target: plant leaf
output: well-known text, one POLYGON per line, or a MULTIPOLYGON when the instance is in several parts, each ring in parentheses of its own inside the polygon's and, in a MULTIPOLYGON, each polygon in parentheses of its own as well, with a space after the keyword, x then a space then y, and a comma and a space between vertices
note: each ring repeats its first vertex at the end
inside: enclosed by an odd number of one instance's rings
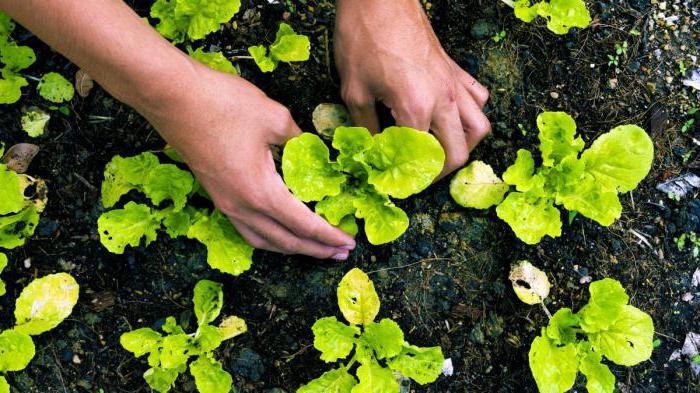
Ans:
POLYGON ((588 352, 581 360, 579 364, 579 369, 586 377, 586 387, 589 393, 613 393, 615 389, 615 377, 608 367, 608 366, 601 363, 602 359, 601 355, 595 352, 588 352))
POLYGON ((404 233, 408 227, 409 223, 408 217, 402 209, 396 206, 386 197, 372 191, 365 191, 362 196, 355 199, 354 204, 356 211, 356 217, 365 220, 365 231, 367 238, 371 244, 378 245, 387 243, 396 239, 404 233))
POLYGON ((296 62, 309 60, 310 55, 310 41, 308 37, 304 35, 296 34, 290 25, 284 23, 280 23, 276 36, 276 40, 270 47, 270 55, 275 61, 290 62, 296 62))
POLYGON ((521 192, 529 191, 532 185, 531 183, 535 170, 535 163, 531 152, 521 148, 517 153, 516 161, 510 166, 507 169, 503 174, 503 181, 508 184, 516 186, 516 189, 521 192))
POLYGON ((328 148, 318 136, 310 133, 304 133, 287 142, 283 152, 282 167, 285 182, 295 195, 304 202, 319 201, 328 196, 338 195, 341 191, 341 185, 346 182, 345 176, 333 168, 330 161, 328 148))
POLYGON ((518 192, 511 192, 505 199, 496 209, 498 217, 508 223, 518 238, 528 244, 536 244, 546 235, 553 237, 557 237, 561 235, 561 222, 559 210, 552 205, 550 200, 543 198, 533 198, 526 194, 518 192))
POLYGON ((550 31, 560 35, 567 34, 572 27, 577 27, 584 28, 590 25, 591 17, 586 5, 583 0, 550 0, 549 3, 542 2, 538 10, 539 15, 547 19, 547 26, 550 31))
POLYGON ((61 103, 72 100, 75 92, 74 86, 66 78, 59 74, 54 72, 49 72, 42 77, 37 87, 39 94, 45 99, 54 103, 61 103))
POLYGON ((334 317, 326 317, 320 319, 315 322, 312 328, 314 335, 314 347, 321 352, 321 360, 330 363, 347 357, 354 347, 356 340, 355 336, 361 332, 356 326, 349 326, 340 322, 334 317))
POLYGON ((194 179, 190 172, 183 170, 172 164, 160 164, 153 168, 147 175, 147 179, 143 186, 143 190, 147 197, 149 197, 154 205, 158 205, 163 201, 167 199, 173 200, 175 211, 181 211, 187 202, 187 198, 193 189, 194 179))
POLYGON ((509 275, 509 279, 512 283, 513 289, 520 300, 527 304, 531 305, 541 303, 549 294, 551 286, 547 277, 546 273, 537 268, 528 261, 521 261, 512 267, 509 275))
POLYGON ((238 75, 238 72, 229 59, 225 57, 220 51, 212 52, 205 52, 201 47, 193 51, 189 50, 189 55, 193 58, 215 70, 234 75, 238 75))
POLYGON ((200 280, 195 286, 193 299, 194 307, 194 311, 197 318, 198 325, 202 326, 210 323, 218 317, 223 306, 223 285, 219 283, 208 280, 200 280))
POLYGON ((39 220, 39 214, 34 205, 29 205, 20 212, 12 215, 0 217, 0 248, 12 249, 25 244, 27 238, 33 235, 39 220))
POLYGON ((179 373, 176 369, 167 369, 159 367, 152 367, 145 372, 143 376, 150 388, 160 393, 167 393, 170 389, 178 377, 179 373))
POLYGON ((351 393, 376 393, 399 392, 399 386, 396 378, 391 371, 372 361, 372 362, 360 365, 356 373, 360 382, 352 388, 351 393))
POLYGON ((110 208, 114 206, 123 195, 134 189, 141 189, 144 183, 151 171, 160 165, 158 158, 150 152, 146 152, 133 157, 124 158, 120 156, 114 156, 110 162, 106 165, 104 173, 104 180, 101 187, 102 204, 106 208, 110 208))
POLYGON ((237 336, 246 332, 247 328, 246 322, 242 319, 236 316, 229 316, 222 321, 219 326, 219 329, 222 335, 223 340, 227 340, 237 336))
POLYGON ((142 328, 127 332, 121 335, 120 340, 121 346, 126 350, 133 353, 137 358, 152 352, 157 351, 162 339, 162 335, 159 333, 149 328, 142 328))
POLYGON ((357 384, 357 380, 344 369, 342 368, 326 372, 316 379, 311 381, 297 389, 296 393, 350 393, 353 387, 357 384))
POLYGON ((503 200, 505 195, 509 190, 509 185, 502 182, 500 178, 495 174, 490 166, 480 161, 473 161, 466 167, 457 172, 451 181, 450 186, 450 193, 454 200, 460 205, 464 207, 480 209, 487 209, 492 206, 499 204, 503 200))
POLYGON ((366 326, 362 338, 371 346, 379 360, 387 358, 391 358, 401 353, 404 341, 404 336, 403 332, 397 323, 392 320, 384 318, 378 323, 373 322, 366 326))
POLYGON ((563 345, 577 342, 576 341, 576 332, 575 327, 579 324, 579 320, 578 316, 574 314, 570 308, 561 308, 552 316, 546 329, 546 335, 556 345, 563 345))
POLYGON ((213 359, 202 356, 199 356, 195 361, 190 364, 190 372, 194 378, 197 389, 200 393, 227 393, 231 391, 233 380, 230 374, 223 369, 222 364, 213 359))
POLYGON ((580 137, 576 138, 576 124, 573 118, 565 112, 544 112, 537 117, 537 124, 539 131, 540 149, 542 153, 543 165, 550 167, 555 166, 561 162, 564 158, 570 155, 577 155, 584 147, 584 142, 580 137))
POLYGON ((591 335, 591 339, 595 348, 600 350, 605 357, 617 364, 625 366, 633 366, 641 362, 650 358, 653 348, 653 337, 654 329, 653 322, 650 316, 644 312, 630 305, 625 305, 614 323, 605 330, 591 335))
POLYGON ((4 79, 0 79, 0 104, 12 104, 18 101, 21 97, 22 92, 20 88, 27 86, 28 84, 27 80, 23 77, 16 75, 4 75, 4 79))
POLYGON ((412 379, 422 385, 433 382, 437 379, 442 371, 444 361, 444 357, 440 347, 432 347, 422 348, 411 345, 404 345, 403 349, 400 354, 388 362, 389 367, 407 377, 412 379))
POLYGON ((589 302, 578 312, 582 329, 588 333, 592 333, 606 329, 614 323, 619 317, 623 307, 628 303, 629 299, 623 287, 618 281, 608 278, 592 282, 589 287, 590 297, 589 302))
POLYGON ((6 165, 0 163, 0 184, 2 185, 0 188, 0 215, 5 215, 11 213, 16 213, 20 211, 25 207, 26 203, 24 196, 20 187, 20 179, 18 174, 8 169, 6 165))
MULTIPOLYGON (((5 269, 8 263, 8 259, 6 255, 4 253, 0 252, 0 274, 5 269)), ((6 293, 6 289, 5 284, 0 278, 0 297, 5 295, 6 293)))
POLYGON ((31 337, 26 333, 14 330, 5 330, 0 335, 0 372, 4 373, 12 371, 20 371, 26 368, 33 358, 35 354, 35 346, 31 337))
POLYGON ((556 347, 546 336, 538 336, 533 340, 529 353, 529 365, 534 378, 541 393, 562 393, 567 391, 573 387, 577 374, 578 360, 575 346, 572 344, 568 344, 562 347, 556 347))
POLYGON ((247 270, 251 267, 254 248, 248 244, 233 226, 227 217, 222 214, 219 210, 214 210, 210 216, 204 216, 192 224, 186 236, 191 239, 196 239, 205 245, 208 251, 207 262, 211 267, 234 276, 239 275, 247 270))
POLYGON ((43 135, 50 119, 50 115, 42 110, 37 108, 34 108, 24 113, 21 119, 21 124, 22 128, 30 137, 35 138, 43 135))
POLYGON ((138 247, 141 242, 141 239, 145 237, 145 246, 157 239, 157 231, 161 225, 160 219, 153 212, 148 206, 132 202, 128 202, 123 209, 116 209, 103 213, 98 219, 98 230, 101 243, 111 252, 117 254, 122 254, 126 246, 138 247))
POLYGON ((15 331, 33 335, 41 334, 54 328, 70 315, 79 298, 79 286, 73 277, 66 273, 58 273, 45 276, 31 282, 22 292, 16 301, 14 314, 16 321, 15 331))
POLYGON ((341 311, 348 322, 355 325, 367 325, 373 322, 379 311, 380 303, 378 295, 371 280, 363 271, 357 268, 353 268, 344 276, 339 285, 337 290, 338 304, 341 311))

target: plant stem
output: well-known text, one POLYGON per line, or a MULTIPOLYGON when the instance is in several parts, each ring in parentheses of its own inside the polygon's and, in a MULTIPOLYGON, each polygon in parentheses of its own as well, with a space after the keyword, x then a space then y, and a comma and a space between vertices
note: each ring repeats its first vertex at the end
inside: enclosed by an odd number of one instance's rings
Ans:
POLYGON ((550 320, 552 317, 552 315, 544 303, 545 302, 540 302, 540 304, 542 307, 545 313, 548 317, 550 320))

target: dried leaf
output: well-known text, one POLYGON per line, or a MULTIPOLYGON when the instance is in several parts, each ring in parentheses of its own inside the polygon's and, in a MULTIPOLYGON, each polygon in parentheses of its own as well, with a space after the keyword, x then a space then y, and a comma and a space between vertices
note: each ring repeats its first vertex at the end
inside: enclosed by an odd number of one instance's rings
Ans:
POLYGON ((2 163, 6 164, 9 169, 15 172, 22 174, 26 172, 31 162, 39 151, 39 147, 37 145, 26 143, 21 143, 11 146, 2 158, 2 163))
POLYGON ((548 296, 551 286, 547 277, 546 273, 537 268, 527 261, 520 261, 518 264, 513 266, 509 276, 514 290, 519 299, 525 303, 532 305, 540 303, 548 296))
POLYGON ((336 104, 322 103, 315 108, 312 115, 313 123, 317 133, 326 139, 332 139, 336 128, 342 126, 352 126, 352 121, 350 115, 344 105, 336 104))
POLYGON ((91 76, 81 69, 76 72, 75 79, 75 84, 76 92, 83 98, 87 97, 94 86, 94 81, 91 76))
POLYGON ((692 173, 686 173, 686 174, 676 177, 657 185, 658 190, 667 194, 672 194, 680 198, 684 197, 695 189, 700 187, 700 177, 692 173))

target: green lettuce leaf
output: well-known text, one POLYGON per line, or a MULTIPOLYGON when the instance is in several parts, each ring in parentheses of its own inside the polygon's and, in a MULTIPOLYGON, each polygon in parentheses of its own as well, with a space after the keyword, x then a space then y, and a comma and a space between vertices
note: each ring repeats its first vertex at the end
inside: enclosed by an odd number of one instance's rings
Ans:
POLYGON ((33 335, 41 334, 54 328, 70 315, 79 298, 79 286, 73 277, 66 273, 57 273, 34 280, 24 289, 16 301, 14 314, 16 321, 15 331, 33 335))
POLYGON ((183 329, 178 325, 176 320, 174 317, 170 316, 166 318, 166 322, 162 325, 161 329, 166 333, 171 334, 183 334, 185 333, 183 329))
POLYGON ((138 247, 141 242, 141 239, 145 237, 145 246, 156 240, 157 236, 157 231, 162 224, 156 214, 146 205, 128 202, 123 209, 117 209, 109 211, 101 215, 98 219, 98 230, 101 243, 111 252, 117 254, 122 254, 126 246, 138 247))
POLYGON ((561 235, 561 222, 559 210, 552 205, 551 201, 543 198, 533 198, 526 194, 518 192, 511 192, 497 208, 496 210, 498 217, 508 223, 518 238, 528 244, 536 244, 546 235, 553 237, 557 237, 561 235))
POLYGON ((589 393, 613 393, 615 389, 615 377, 609 369, 608 366, 601 363, 602 359, 601 355, 595 352, 588 352, 581 360, 579 364, 579 369, 586 377, 586 387, 589 393))
POLYGON ((193 40, 203 39, 209 34, 218 30, 221 24, 230 21, 240 8, 240 0, 158 0, 151 6, 150 17, 160 20, 156 28, 162 35, 175 43, 184 42, 186 38, 193 40))
POLYGON ((338 304, 341 311, 347 321, 355 325, 367 325, 373 322, 379 311, 380 305, 380 301, 373 283, 363 271, 357 268, 353 268, 344 276, 339 284, 337 291, 338 304))
POLYGON ((600 185, 592 176, 588 175, 578 181, 572 192, 557 194, 556 198, 557 202, 563 205, 567 210, 578 212, 584 216, 593 220, 604 226, 608 226, 621 217, 622 207, 616 191, 604 190, 600 185))
POLYGON ((5 45, 8 41, 10 34, 14 29, 15 25, 11 18, 4 12, 0 11, 0 47, 5 45))
POLYGON ((562 393, 567 391, 572 388, 575 382, 577 373, 578 363, 576 348, 573 344, 568 344, 562 347, 558 347, 544 335, 535 338, 531 345, 529 353, 529 365, 534 378, 541 393, 562 393))
POLYGON ((378 245, 387 243, 396 239, 404 233, 408 227, 409 223, 409 218, 403 210, 392 203, 388 198, 370 190, 363 192, 362 197, 355 198, 354 205, 356 209, 356 217, 365 220, 365 232, 368 240, 371 244, 378 245))
POLYGON ((191 226, 187 234, 188 238, 198 240, 206 246, 208 251, 207 263, 213 268, 232 275, 239 275, 247 270, 251 267, 254 248, 248 244, 233 226, 226 216, 218 210, 214 210, 210 216, 203 216, 191 226))
POLYGON ((136 189, 141 189, 149 173, 161 164, 158 159, 153 153, 146 152, 133 157, 124 158, 120 156, 114 156, 110 162, 106 165, 104 175, 104 180, 101 187, 102 203, 105 208, 111 208, 118 202, 121 197, 130 191, 136 189))
POLYGON ((333 225, 338 226, 345 217, 350 215, 354 215, 357 210, 355 206, 355 202, 359 197, 352 192, 344 189, 341 193, 333 196, 328 196, 316 204, 315 209, 316 213, 324 217, 327 221, 333 225))
POLYGON ((503 174, 503 181, 507 184, 516 186, 516 189, 521 192, 529 191, 531 187, 531 182, 535 172, 535 163, 531 152, 521 148, 517 153, 516 161, 510 166, 507 169, 503 174))
POLYGON ((162 343, 162 347, 160 355, 160 361, 163 368, 168 369, 181 367, 186 364, 187 361, 193 352, 197 352, 193 344, 193 340, 186 334, 176 334, 164 337, 162 343))
POLYGON ((422 348, 411 345, 404 345, 403 349, 400 354, 389 361, 388 366, 393 370, 398 372, 422 385, 434 382, 439 376, 443 367, 444 357, 440 347, 432 347, 422 348))
POLYGON ((39 94, 47 100, 56 103, 61 103, 72 100, 75 90, 72 83, 60 74, 53 72, 49 72, 42 77, 37 87, 39 94))
POLYGON ((592 283, 589 285, 590 298, 589 302, 578 312, 580 319, 580 324, 583 330, 588 333, 593 333, 607 329, 619 318, 623 308, 627 305, 629 298, 621 284, 617 280, 606 278, 592 283))
POLYGON ((268 49, 263 45, 259 45, 255 46, 248 47, 248 52, 252 57, 254 61, 261 71, 265 73, 274 71, 276 68, 278 63, 273 60, 272 57, 268 56, 268 49))
POLYGON ((509 191, 509 185, 502 182, 500 178, 495 174, 490 166, 480 161, 473 161, 466 167, 457 172, 451 181, 450 186, 450 193, 454 200, 461 206, 466 207, 480 209, 487 209, 502 202, 506 193, 509 191))
POLYGON ((360 333, 359 329, 355 326, 349 326, 340 322, 334 317, 327 317, 319 319, 315 322, 312 328, 314 335, 314 347, 321 352, 321 360, 330 363, 347 357, 354 347, 356 340, 356 335, 360 333))
POLYGON ((182 211, 175 211, 172 206, 157 213, 163 217, 162 223, 166 230, 166 233, 172 238, 176 238, 182 236, 186 236, 193 221, 195 221, 201 217, 204 213, 200 212, 193 208, 186 206, 182 211))
POLYGON ((401 353, 404 341, 404 336, 403 332, 397 323, 392 320, 384 318, 378 323, 373 322, 365 326, 364 332, 362 336, 364 340, 375 352, 377 359, 391 358, 401 353))
POLYGON ((220 346, 224 339, 222 331, 217 327, 210 325, 200 325, 195 336, 194 345, 194 349, 192 349, 191 354, 205 354, 213 351, 220 346))
POLYGON ((247 328, 246 322, 242 319, 236 316, 229 316, 224 319, 220 324, 218 328, 221 334, 223 340, 227 340, 237 336, 246 332, 247 328))
POLYGON ((348 373, 346 369, 342 368, 326 372, 317 379, 313 380, 297 389, 296 393, 351 393, 353 387, 357 384, 357 380, 353 376, 348 373))
POLYGON ((401 199, 420 192, 427 188, 442 171, 445 159, 445 154, 440 144, 433 135, 408 127, 389 127, 381 133, 374 136, 374 144, 366 151, 359 153, 357 159, 368 166, 368 183, 373 185, 379 193, 388 195, 401 199))
POLYGON ((133 353, 137 358, 152 352, 157 351, 162 341, 162 335, 159 333, 149 328, 141 328, 133 331, 126 332, 120 336, 120 345, 126 350, 133 353))
POLYGON ((42 110, 37 108, 34 108, 24 113, 21 119, 21 124, 22 128, 29 136, 34 138, 39 137, 43 135, 50 119, 50 115, 42 110))
POLYGON ((574 314, 570 308, 561 308, 552 316, 546 329, 546 335, 556 345, 563 345, 573 343, 577 340, 575 327, 579 324, 579 320, 578 316, 574 314))
POLYGON ((282 163, 282 168, 285 182, 295 195, 304 202, 319 201, 328 196, 338 195, 341 191, 341 187, 346 181, 345 176, 334 168, 329 158, 330 154, 328 148, 318 136, 310 133, 304 133, 299 136, 288 141, 284 149, 282 163))
POLYGON ((14 330, 5 330, 0 335, 0 373, 5 373, 11 371, 20 371, 26 368, 35 355, 35 347, 32 338, 26 333, 14 330))
MULTIPOLYGON (((0 252, 0 274, 5 269, 8 263, 8 259, 6 255, 4 253, 0 252)), ((6 293, 6 289, 5 284, 0 278, 0 296, 4 296, 6 293)))
POLYGON ((201 47, 193 51, 189 49, 189 55, 193 58, 215 70, 234 75, 238 75, 238 72, 229 59, 228 59, 220 52, 204 52, 201 47))
POLYGON ((355 217, 349 215, 343 218, 337 226, 337 227, 353 237, 355 237, 359 231, 359 228, 355 217))
POLYGON ((200 393, 227 393, 231 391, 233 380, 230 374, 223 370, 222 364, 213 359, 200 356, 195 361, 190 364, 190 372, 194 378, 197 389, 200 393))
POLYGON ((605 330, 595 333, 590 336, 594 346, 598 350, 608 359, 619 365, 628 366, 633 366, 642 362, 650 358, 653 348, 653 337, 654 329, 653 322, 650 316, 644 312, 630 305, 625 305, 614 323, 605 330))
POLYGON ((580 137, 576 138, 576 124, 573 118, 565 112, 544 112, 537 117, 537 124, 539 131, 540 149, 542 153, 543 165, 550 167, 555 166, 561 162, 565 157, 572 155, 577 156, 580 151, 584 149, 584 142, 580 137))
POLYGON ((518 0, 514 2, 514 13, 517 18, 527 23, 532 22, 538 15, 538 9, 542 3, 538 3, 532 4, 532 0, 518 0))
POLYGON ((27 46, 20 46, 14 43, 11 43, 0 47, 0 61, 6 65, 3 71, 4 74, 8 72, 15 73, 25 69, 32 65, 37 60, 33 49, 27 46))
POLYGON ((351 393, 378 393, 399 392, 399 386, 396 378, 392 372, 373 361, 367 364, 363 364, 358 368, 356 373, 360 382, 352 388, 351 393))
POLYGON ((173 200, 175 211, 182 210, 187 202, 187 198, 193 188, 194 183, 194 179, 191 173, 187 171, 179 169, 176 165, 170 164, 162 164, 154 167, 147 175, 147 179, 143 186, 143 191, 155 206, 167 199, 173 200))
POLYGON ((9 72, 8 75, 3 75, 4 78, 0 79, 0 104, 12 104, 18 101, 21 97, 22 92, 20 88, 27 86, 28 84, 27 80, 23 77, 16 75, 9 75, 9 72))
POLYGON ((649 172, 654 155, 654 148, 653 143, 647 133, 639 127, 634 125, 625 125, 616 128, 596 139, 591 146, 582 154, 582 158, 586 165, 586 172, 592 175, 599 184, 606 190, 612 191, 627 192, 635 189, 649 172))
POLYGON ((195 286, 193 299, 194 307, 194 311, 197 318, 198 325, 202 326, 210 323, 218 317, 223 306, 223 285, 219 283, 208 280, 200 280, 195 286))
POLYGON ((20 178, 17 173, 8 169, 6 165, 0 163, 0 215, 19 212, 26 205, 24 196, 20 184, 20 178))
POLYGON ((374 140, 369 130, 363 127, 348 127, 342 126, 336 128, 334 132, 332 146, 339 151, 337 161, 343 171, 350 173, 357 177, 366 176, 367 168, 354 157, 368 149, 373 145, 374 140))
POLYGON ((18 213, 12 215, 0 217, 0 248, 12 249, 24 245, 27 238, 33 235, 39 220, 39 214, 34 205, 29 205, 18 213))
POLYGON ((145 372, 143 376, 150 388, 159 393, 167 393, 175 382, 179 374, 179 372, 175 369, 167 369, 159 367, 152 367, 145 372))
POLYGON ((270 47, 270 55, 274 60, 284 62, 294 62, 307 61, 310 56, 310 39, 306 36, 295 33, 292 27, 285 23, 280 23, 276 36, 275 42, 270 47))
POLYGON ((0 376, 0 393, 10 393, 10 386, 4 376, 0 376))
POLYGON ((159 19, 159 21, 156 25, 156 29, 161 35, 175 43, 180 43, 184 41, 188 22, 187 18, 177 18, 175 14, 175 7, 178 0, 156 0, 153 4, 150 11, 150 16, 155 19, 159 19))
POLYGON ((591 17, 586 5, 583 0, 550 0, 550 3, 542 3, 538 10, 538 14, 547 20, 547 26, 550 31, 560 35, 567 34, 572 27, 577 27, 584 28, 590 25, 591 17))

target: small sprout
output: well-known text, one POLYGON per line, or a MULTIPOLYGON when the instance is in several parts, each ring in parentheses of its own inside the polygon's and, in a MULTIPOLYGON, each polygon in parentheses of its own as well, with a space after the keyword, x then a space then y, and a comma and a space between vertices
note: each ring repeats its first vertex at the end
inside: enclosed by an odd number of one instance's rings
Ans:
POLYGON ((685 134, 686 133, 693 128, 693 127, 695 123, 695 119, 688 119, 683 125, 681 129, 681 132, 685 134))
POLYGON ((508 279, 512 282, 513 289, 520 300, 525 303, 532 305, 540 303, 548 296, 551 286, 547 277, 546 273, 537 268, 527 261, 520 261, 518 264, 513 266, 508 279))
POLYGON ((21 124, 22 128, 30 137, 35 138, 43 135, 50 119, 50 115, 42 110, 38 108, 31 108, 25 112, 21 119, 21 124))
POLYGON ((332 140, 336 128, 341 127, 349 127, 353 125, 351 117, 345 106, 340 104, 322 103, 317 106, 314 110, 312 116, 314 127, 317 133, 326 139, 332 140))
POLYGON ((499 43, 500 41, 505 40, 506 36, 506 31, 502 30, 504 31, 497 32, 492 38, 492 39, 495 43, 499 43))
POLYGON ((262 72, 273 72, 281 61, 286 63, 307 61, 310 56, 310 41, 307 36, 295 33, 291 26, 285 23, 281 23, 277 32, 275 42, 268 47, 263 45, 253 46, 248 48, 249 53, 262 72))

